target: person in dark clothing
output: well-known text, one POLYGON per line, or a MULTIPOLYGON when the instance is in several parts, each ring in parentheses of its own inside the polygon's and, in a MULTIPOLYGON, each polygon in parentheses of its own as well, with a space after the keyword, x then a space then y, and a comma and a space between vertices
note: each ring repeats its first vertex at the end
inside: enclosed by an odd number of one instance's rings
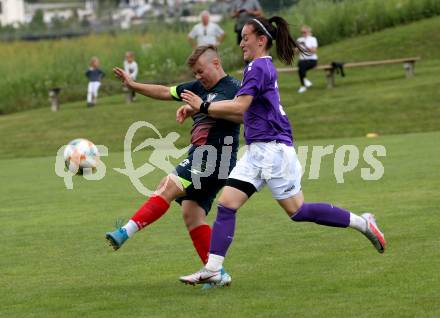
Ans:
POLYGON ((87 107, 91 107, 95 106, 96 102, 97 102, 98 92, 101 85, 101 81, 105 74, 99 67, 99 59, 96 57, 92 57, 89 68, 85 74, 89 80, 87 94, 87 107))

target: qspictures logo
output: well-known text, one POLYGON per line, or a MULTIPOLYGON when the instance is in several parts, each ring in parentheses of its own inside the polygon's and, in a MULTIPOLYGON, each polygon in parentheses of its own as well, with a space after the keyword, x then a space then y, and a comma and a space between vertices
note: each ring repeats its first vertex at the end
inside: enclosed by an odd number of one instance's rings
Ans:
MULTIPOLYGON (((187 153, 191 146, 179 149, 174 144, 181 136, 176 132, 170 132, 164 137, 153 124, 145 121, 137 121, 130 126, 124 138, 123 168, 113 168, 114 171, 126 176, 137 191, 147 197, 158 191, 147 188, 140 179, 157 170, 161 171, 164 176, 169 175, 177 179, 175 167, 171 160, 176 160, 182 157, 187 153), (146 148, 152 149, 149 156, 148 160, 139 167, 135 167, 132 154, 138 152, 146 148), (155 137, 146 139, 134 148, 133 141, 136 134, 140 129, 147 129, 154 133, 155 137)), ((345 183, 344 175, 360 168, 359 177, 367 182, 379 180, 384 176, 385 168, 380 159, 386 157, 386 148, 382 145, 369 145, 362 149, 355 145, 344 145, 338 146, 332 145, 298 146, 297 151, 297 157, 302 166, 301 174, 302 178, 306 177, 310 180, 315 180, 320 178, 322 162, 324 158, 333 160, 333 173, 336 183, 345 183)), ((232 153, 232 136, 226 136, 223 141, 221 148, 210 145, 197 146, 192 154, 192 160, 185 159, 178 165, 188 168, 191 173, 192 183, 196 189, 201 188, 201 179, 208 177, 217 172, 218 179, 227 179, 229 173, 232 153)), ((75 174, 65 167, 64 154, 65 145, 58 149, 55 166, 55 174, 63 179, 66 189, 74 189, 74 178, 75 174)), ((86 171, 82 176, 87 180, 93 181, 101 180, 105 177, 107 169, 103 158, 109 156, 109 149, 104 145, 96 145, 99 151, 101 159, 93 171, 86 171)), ((261 172, 262 176, 271 176, 274 168, 274 153, 261 153, 261 160, 264 164, 261 172)), ((289 168, 287 160, 281 160, 281 169, 277 166, 277 171, 283 171, 282 178, 288 178, 294 173, 289 168)), ((238 159, 244 154, 248 146, 242 146, 238 152, 238 159)))

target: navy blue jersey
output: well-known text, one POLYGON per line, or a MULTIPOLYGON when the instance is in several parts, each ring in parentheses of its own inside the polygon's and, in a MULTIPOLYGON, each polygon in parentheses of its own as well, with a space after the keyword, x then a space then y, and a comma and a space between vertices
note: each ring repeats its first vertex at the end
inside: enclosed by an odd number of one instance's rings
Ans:
MULTIPOLYGON (((232 151, 235 157, 236 152, 238 151, 239 141, 240 124, 234 123, 230 121, 222 119, 216 119, 202 113, 196 113, 193 117, 193 123, 191 133, 191 143, 193 146, 210 145, 220 149, 224 144, 225 136, 232 136, 233 140, 232 147, 232 151)), ((240 88, 240 82, 236 79, 228 75, 221 79, 215 86, 208 90, 204 88, 202 84, 198 81, 187 82, 170 88, 171 95, 176 101, 181 101, 180 95, 185 89, 191 91, 200 97, 204 101, 214 102, 215 101, 229 100, 233 99, 240 88)))
POLYGON ((103 71, 98 68, 97 69, 89 68, 86 72, 85 74, 87 78, 88 78, 90 82, 97 82, 101 81, 102 77, 105 75, 103 71))

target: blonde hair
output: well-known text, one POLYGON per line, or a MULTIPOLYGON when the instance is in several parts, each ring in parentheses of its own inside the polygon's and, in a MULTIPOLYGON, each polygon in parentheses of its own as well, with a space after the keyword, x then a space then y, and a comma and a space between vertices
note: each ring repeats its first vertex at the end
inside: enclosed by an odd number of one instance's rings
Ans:
POLYGON ((90 66, 93 66, 95 64, 99 64, 99 59, 95 56, 93 56, 90 60, 90 66))
POLYGON ((301 26, 301 30, 307 30, 308 33, 312 33, 312 29, 309 25, 305 25, 305 24, 301 26))
POLYGON ((193 67, 197 62, 202 55, 207 52, 213 53, 217 58, 218 56, 218 52, 216 47, 212 45, 209 45, 205 46, 201 46, 196 48, 193 52, 188 58, 187 60, 187 64, 189 67, 193 67))

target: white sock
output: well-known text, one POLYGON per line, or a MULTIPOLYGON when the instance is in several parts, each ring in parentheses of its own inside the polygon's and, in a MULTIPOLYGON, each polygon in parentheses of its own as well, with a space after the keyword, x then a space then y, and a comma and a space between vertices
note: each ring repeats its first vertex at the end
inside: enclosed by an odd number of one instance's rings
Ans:
POLYGON ((350 222, 349 227, 353 228, 363 233, 365 233, 367 228, 367 221, 363 218, 355 214, 350 212, 350 222))
POLYGON ((126 230, 128 237, 131 237, 139 230, 137 225, 134 221, 130 220, 129 220, 127 224, 122 227, 123 228, 126 230))
POLYGON ((205 267, 207 270, 215 272, 216 271, 220 271, 223 266, 224 258, 225 257, 213 254, 209 254, 209 258, 207 263, 205 266, 205 267))

